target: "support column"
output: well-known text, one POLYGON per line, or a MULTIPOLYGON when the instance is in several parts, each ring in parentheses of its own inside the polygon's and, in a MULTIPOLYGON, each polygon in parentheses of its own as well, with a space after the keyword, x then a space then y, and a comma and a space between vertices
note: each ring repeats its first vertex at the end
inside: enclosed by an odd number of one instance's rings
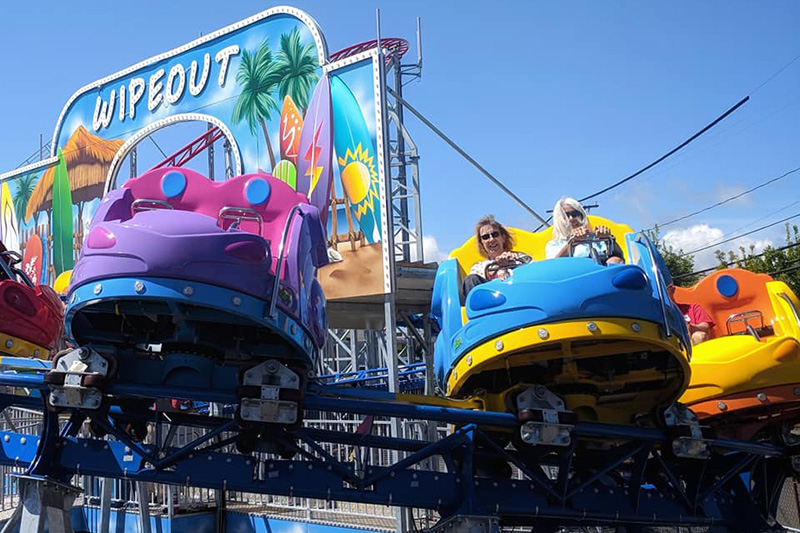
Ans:
POLYGON ((18 485, 20 492, 20 505, 22 509, 20 519, 20 531, 26 533, 41 533, 45 531, 45 524, 49 533, 73 533, 70 518, 70 511, 77 495, 81 492, 80 488, 46 478, 23 476, 18 476, 18 485))
POLYGON ((109 533, 110 527, 110 518, 111 506, 112 488, 113 480, 109 478, 102 478, 100 481, 101 485, 100 514, 100 520, 99 533, 109 533))
POLYGON ((136 486, 137 495, 139 507, 140 525, 140 531, 143 533, 151 533, 151 525, 149 509, 149 483, 145 482, 137 481, 136 486))

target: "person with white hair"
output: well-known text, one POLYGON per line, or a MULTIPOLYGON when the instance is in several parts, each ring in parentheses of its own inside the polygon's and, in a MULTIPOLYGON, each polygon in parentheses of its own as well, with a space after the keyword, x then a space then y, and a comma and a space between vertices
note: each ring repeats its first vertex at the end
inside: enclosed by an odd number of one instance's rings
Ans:
POLYGON ((593 257, 591 246, 598 257, 605 258, 604 264, 619 264, 624 263, 623 254, 613 237, 610 228, 603 226, 591 227, 585 210, 578 200, 568 197, 564 197, 555 204, 553 211, 553 238, 546 244, 545 255, 547 259, 566 257, 593 257), (580 242, 591 240, 593 236, 597 239, 592 242, 580 242), (613 244, 609 249, 608 238, 613 244))

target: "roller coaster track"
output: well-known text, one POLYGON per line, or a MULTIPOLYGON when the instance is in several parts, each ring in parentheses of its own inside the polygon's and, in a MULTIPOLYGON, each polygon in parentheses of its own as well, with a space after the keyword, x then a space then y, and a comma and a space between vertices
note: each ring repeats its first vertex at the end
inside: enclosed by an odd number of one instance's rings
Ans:
MULTIPOLYGON (((478 519, 493 527, 520 525, 678 525, 714 526, 719 531, 766 531, 785 477, 791 474, 791 453, 779 445, 706 438, 710 456, 704 459, 680 459, 673 454, 674 442, 682 436, 663 429, 580 422, 574 429, 569 447, 504 446, 520 425, 513 414, 475 410, 479 403, 314 383, 309 386, 304 399, 305 411, 401 418, 453 425, 447 437, 430 441, 308 428, 252 427, 231 418, 152 410, 132 416, 112 407, 109 411, 76 409, 60 415, 43 405, 49 389, 36 365, 21 360, 28 373, 1 372, 0 385, 39 392, 40 397, 0 393, 0 406, 42 410, 45 427, 40 437, 0 431, 0 464, 27 468, 26 483, 46 482, 60 491, 75 474, 257 493, 435 509, 451 531, 467 530, 478 519), (330 442, 344 449, 382 449, 397 452, 398 461, 390 467, 371 466, 350 454, 328 452, 330 442), (202 429, 204 434, 184 446, 173 446, 167 428, 189 426, 202 429), (145 422, 155 428, 155 436, 142 444, 125 429, 135 422, 145 422), (80 430, 87 420, 113 438, 107 440, 83 435, 80 430), (250 437, 253 449, 246 453, 236 452, 233 444, 250 437)), ((110 382, 104 394, 119 399, 167 398, 224 403, 236 403, 235 391, 172 386, 142 386, 110 382)), ((15 364, 10 358, 3 358, 3 365, 15 364)))

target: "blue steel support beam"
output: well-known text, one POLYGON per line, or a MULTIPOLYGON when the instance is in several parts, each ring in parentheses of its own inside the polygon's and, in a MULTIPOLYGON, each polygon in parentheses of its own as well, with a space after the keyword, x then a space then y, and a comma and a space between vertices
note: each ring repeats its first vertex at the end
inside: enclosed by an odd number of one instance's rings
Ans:
MULTIPOLYGON (((571 507, 550 504, 547 495, 536 485, 528 481, 505 479, 482 479, 460 474, 433 472, 421 470, 396 470, 374 467, 367 469, 367 476, 380 479, 368 488, 359 489, 345 483, 340 475, 323 466, 318 467, 305 461, 271 460, 260 462, 249 456, 222 453, 198 454, 186 458, 167 472, 145 468, 144 457, 127 451, 123 442, 67 438, 63 442, 58 473, 113 477, 140 481, 212 488, 225 488, 235 491, 315 498, 324 498, 380 504, 435 509, 446 515, 460 508, 465 491, 472 494, 472 510, 473 514, 547 518, 560 520, 566 523, 578 523, 582 521, 645 523, 657 514, 659 524, 707 525, 720 523, 724 516, 735 516, 734 499, 723 496, 714 499, 716 506, 724 510, 731 506, 729 515, 711 516, 690 516, 680 502, 667 499, 655 489, 646 491, 638 512, 633 508, 629 497, 619 490, 597 488, 577 494, 571 501, 571 507)), ((0 431, 0 463, 26 467, 34 458, 39 439, 0 431)))

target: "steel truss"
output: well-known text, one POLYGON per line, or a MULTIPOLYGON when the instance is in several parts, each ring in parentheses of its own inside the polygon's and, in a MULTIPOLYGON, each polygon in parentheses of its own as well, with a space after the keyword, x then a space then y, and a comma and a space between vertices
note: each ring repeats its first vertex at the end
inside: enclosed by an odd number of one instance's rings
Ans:
MULTIPOLYGON (((42 398, 0 394, 0 407, 41 408, 43 413, 43 431, 40 437, 0 431, 0 464, 27 467, 25 500, 29 508, 57 500, 68 507, 75 493, 67 483, 76 474, 233 491, 432 509, 456 531, 453 519, 484 519, 504 526, 625 525, 629 527, 678 525, 715 527, 718 531, 769 531, 785 477, 793 473, 790 449, 772 444, 706 438, 711 455, 706 460, 675 457, 672 442, 681 435, 661 429, 586 423, 576 425, 569 447, 526 446, 515 436, 520 424, 513 414, 469 410, 453 401, 311 384, 304 402, 307 413, 345 413, 452 424, 456 428, 442 439, 402 438, 298 427, 252 426, 232 418, 153 410, 124 411, 118 406, 145 397, 234 402, 235 391, 199 390, 186 387, 110 383, 106 392, 109 410, 74 409, 59 414, 43 406, 49 392, 41 374, 0 374, 0 385, 40 390, 42 398), (362 450, 385 449, 401 457, 390 467, 357 460, 362 450), (200 436, 182 446, 174 443, 175 428, 184 426, 202 429, 200 436), (131 428, 144 423, 153 429, 145 444, 131 428), (234 448, 245 439, 254 442, 252 453, 238 453, 234 448), (85 422, 110 438, 84 437, 85 422)), ((44 517, 19 513, 21 519, 44 521, 44 517)), ((50 521, 64 516, 53 512, 50 521)))

